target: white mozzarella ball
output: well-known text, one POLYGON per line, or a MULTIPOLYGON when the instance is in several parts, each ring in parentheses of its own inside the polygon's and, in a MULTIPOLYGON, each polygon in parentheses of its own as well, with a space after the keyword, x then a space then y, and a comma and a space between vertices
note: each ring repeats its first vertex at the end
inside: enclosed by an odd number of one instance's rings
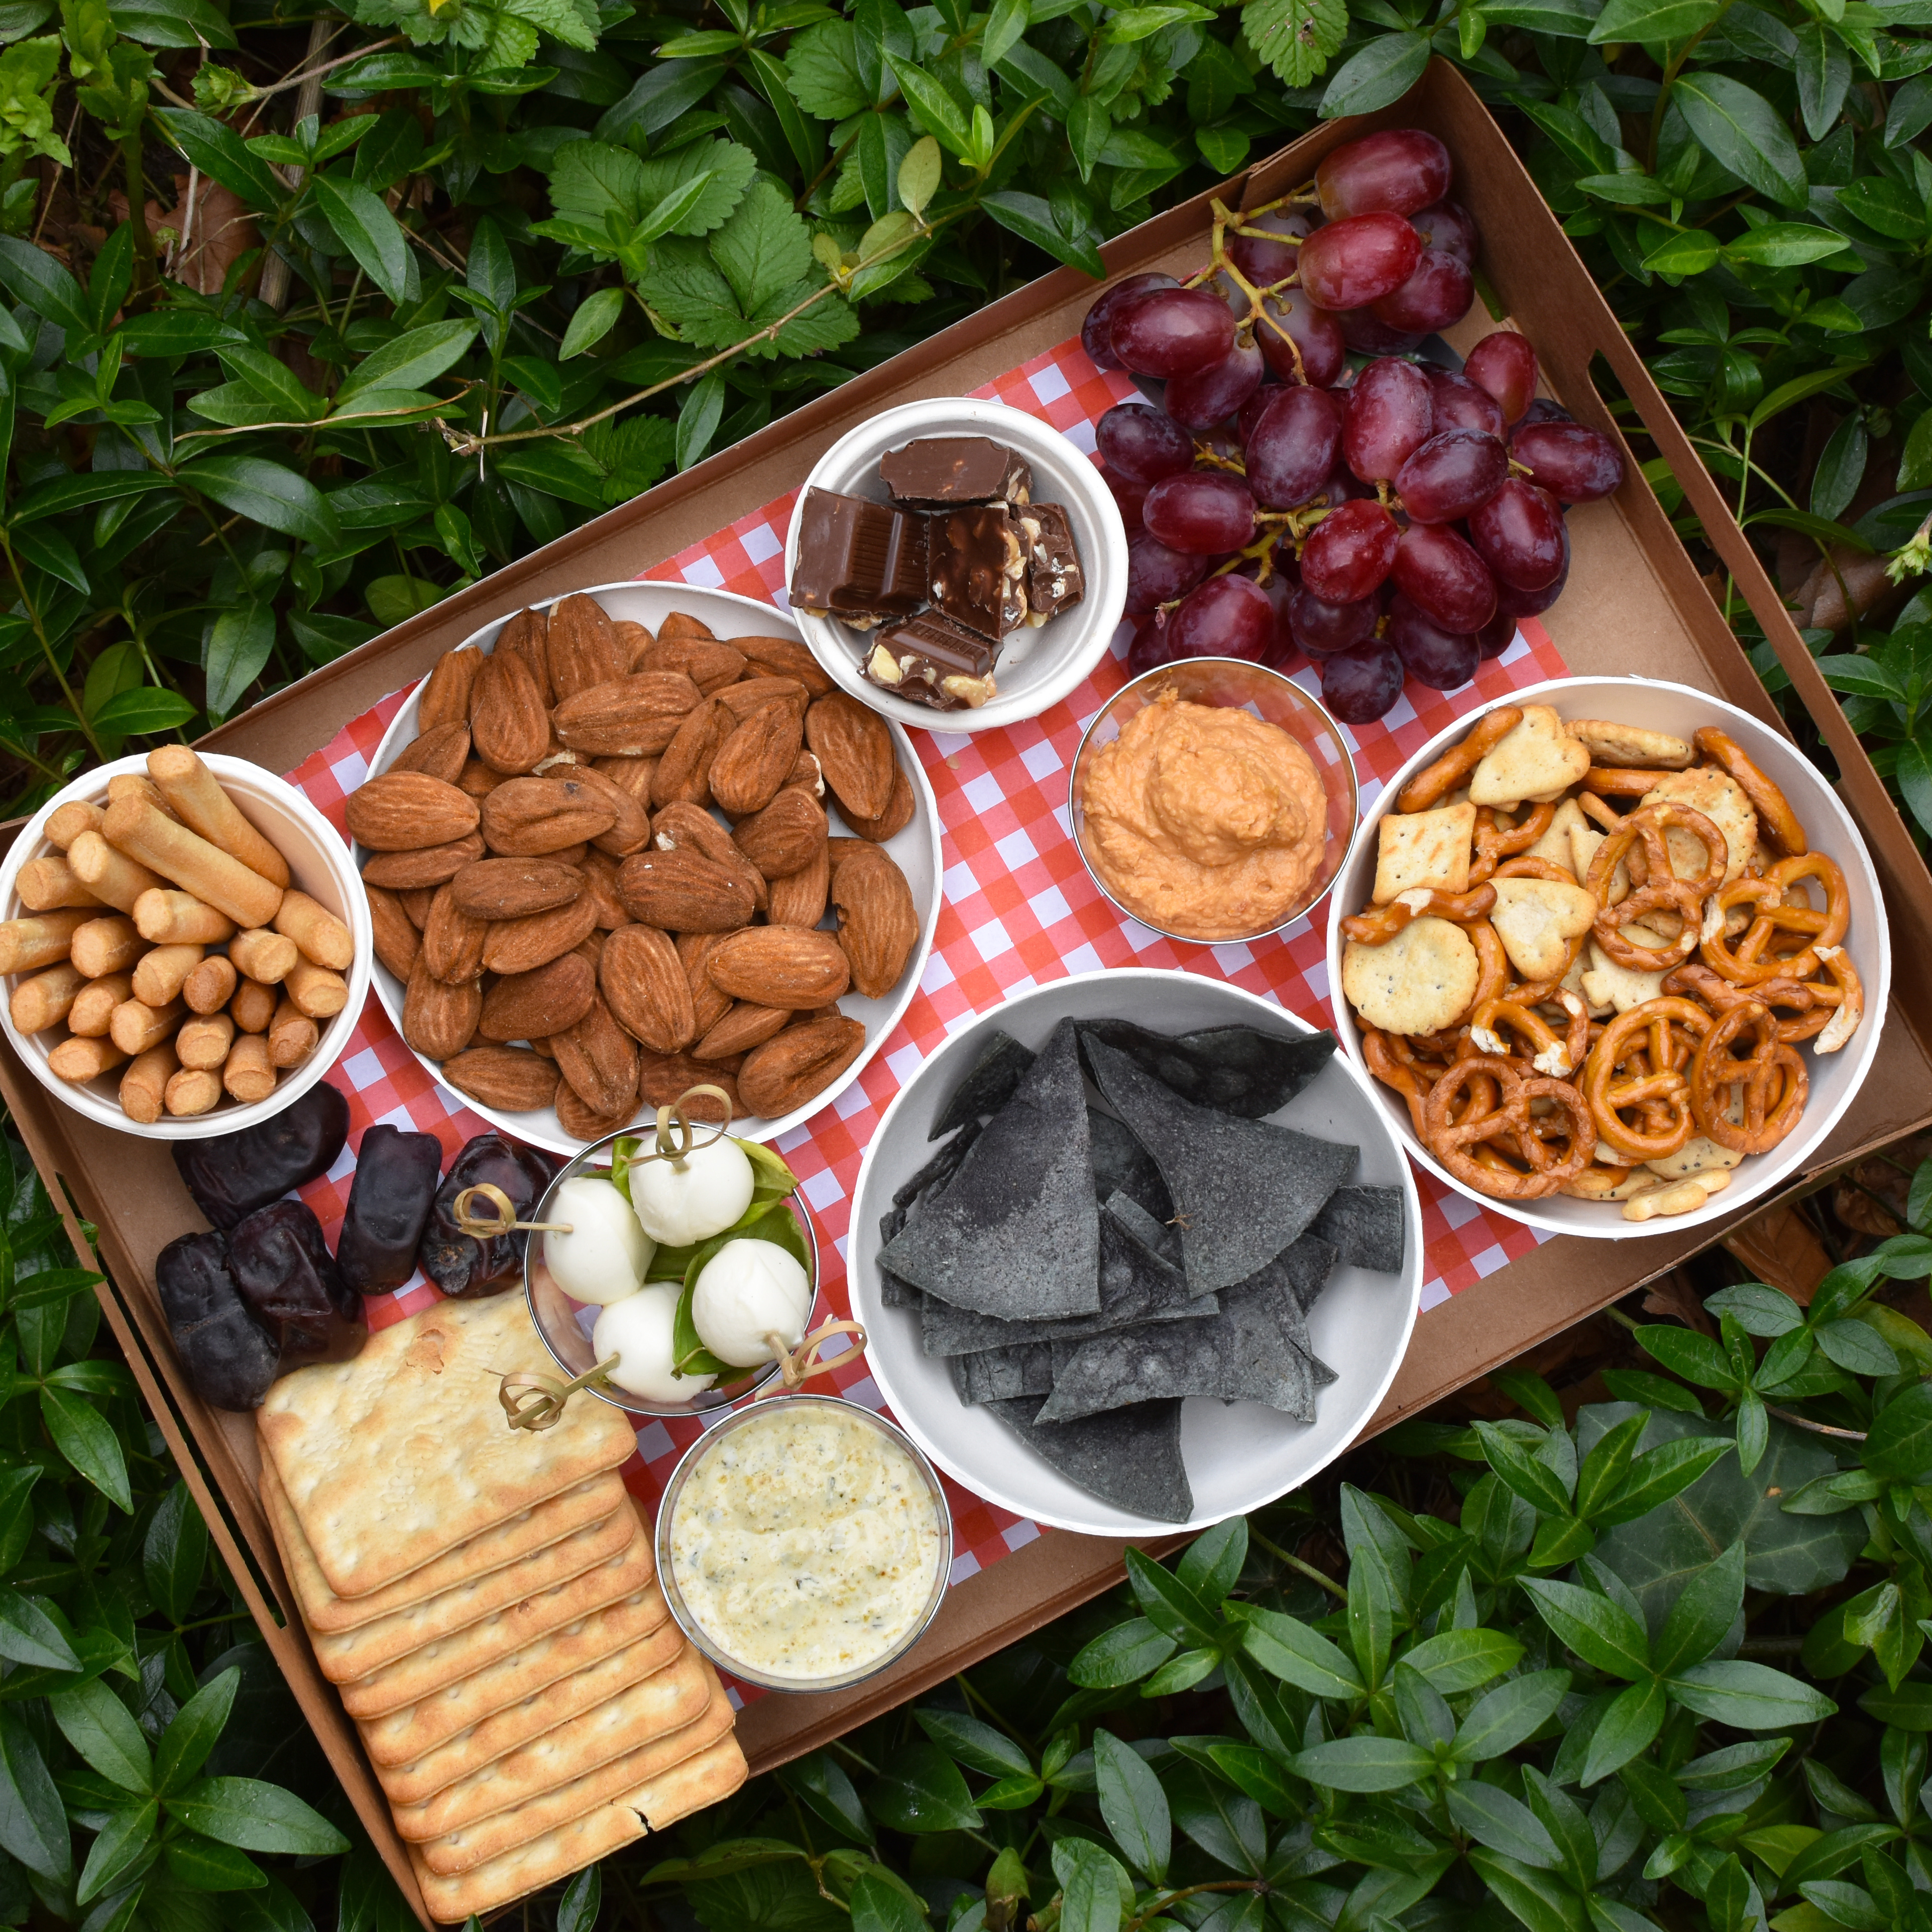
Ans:
POLYGON ((686 1246, 704 1241, 732 1226, 751 1205, 755 1178, 749 1159, 734 1138, 721 1136, 678 1160, 640 1161, 628 1168, 628 1186, 638 1222, 651 1239, 665 1246, 686 1246))
POLYGON ((744 1237, 727 1243, 700 1271, 693 1288, 692 1318, 700 1337, 710 1352, 734 1366, 748 1366, 774 1359, 766 1336, 776 1333, 788 1348, 800 1342, 810 1312, 812 1289, 805 1270, 793 1256, 772 1242, 744 1237))
POLYGON ((675 1283, 648 1284, 634 1294, 606 1306, 596 1321, 592 1335, 592 1350, 600 1362, 616 1352, 620 1359, 608 1372, 611 1381, 626 1390, 646 1400, 665 1403, 685 1402, 711 1386, 716 1378, 714 1376, 680 1376, 674 1372, 674 1322, 680 1292, 675 1283))
POLYGON ((572 1232, 547 1232, 544 1237, 543 1261, 560 1288, 578 1302, 607 1305, 634 1294, 640 1287, 656 1248, 619 1190, 606 1178, 578 1175, 563 1182, 554 1196, 548 1218, 571 1225, 572 1232))

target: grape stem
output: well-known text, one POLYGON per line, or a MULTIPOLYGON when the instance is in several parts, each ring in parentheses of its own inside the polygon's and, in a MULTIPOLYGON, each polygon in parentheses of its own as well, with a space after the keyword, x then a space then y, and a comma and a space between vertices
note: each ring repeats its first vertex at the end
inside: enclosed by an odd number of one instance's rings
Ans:
POLYGON ((1298 284, 1298 274, 1293 272, 1265 289, 1257 289, 1228 256, 1224 238, 1231 224, 1236 234, 1299 244, 1300 237, 1274 233, 1246 225, 1251 216, 1264 214, 1298 197, 1285 195, 1252 211, 1232 212, 1216 197, 1211 203, 1213 219, 1210 263, 1183 285, 1190 289, 1196 288, 1218 274, 1224 276, 1247 298, 1250 314, 1237 325, 1251 340, 1256 324, 1265 322, 1287 347, 1299 383, 1308 382, 1301 353, 1292 334, 1266 306, 1266 298, 1298 284))

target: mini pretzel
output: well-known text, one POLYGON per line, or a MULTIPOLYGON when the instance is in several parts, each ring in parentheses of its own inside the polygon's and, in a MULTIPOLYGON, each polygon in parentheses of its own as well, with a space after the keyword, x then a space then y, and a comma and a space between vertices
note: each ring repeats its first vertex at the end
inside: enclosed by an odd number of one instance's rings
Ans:
POLYGON ((1577 794, 1577 801, 1580 809, 1606 832, 1613 832, 1620 828, 1624 822, 1623 818, 1594 793, 1585 790, 1577 794))
POLYGON ((1842 870, 1826 854, 1814 852, 1778 861, 1761 878, 1738 878, 1715 895, 1715 912, 1723 915, 1739 905, 1753 904, 1756 910, 1748 928, 1734 940, 1727 938, 1720 919, 1713 917, 1700 943, 1704 962, 1732 983, 1747 986, 1781 977, 1804 980, 1818 968, 1820 948, 1838 945, 1850 925, 1850 895, 1842 870), (1826 906, 1822 913, 1804 902, 1793 902, 1792 890, 1802 879, 1818 879, 1826 891, 1826 906), (1809 942, 1793 954, 1771 950, 1782 934, 1800 934, 1809 942))
POLYGON ((1372 1076, 1402 1096, 1406 1102, 1418 1137, 1423 1136, 1422 1102, 1431 1087, 1447 1069, 1442 1065, 1427 1063, 1415 1053, 1411 1043, 1401 1037, 1367 1028, 1363 1030, 1364 1060, 1372 1076))
POLYGON ((1704 898, 1722 885, 1728 856, 1725 836, 1706 815, 1677 801, 1666 801, 1634 812, 1598 848, 1585 884, 1598 899, 1599 908, 1592 931, 1596 943, 1612 961, 1635 970, 1666 971, 1681 963, 1698 946, 1704 898), (1659 909, 1675 910, 1684 922, 1677 938, 1664 948, 1643 947, 1628 939, 1624 926, 1659 909), (1679 879, 1672 870, 1665 832, 1672 824, 1692 834, 1706 848, 1705 872, 1695 879, 1679 879), (1633 890, 1616 905, 1608 903, 1610 883, 1619 861, 1628 865, 1633 890))
POLYGON ((1668 774, 1660 771, 1620 767, 1592 766, 1581 782, 1586 790, 1601 796, 1640 798, 1652 790, 1668 774))
POLYGON ((1511 978, 1511 968, 1508 958, 1492 926, 1486 919, 1472 921, 1463 928, 1477 950, 1479 975, 1471 1011, 1502 995, 1511 978))
POLYGON ((1397 796, 1396 810, 1408 814, 1427 809, 1462 784, 1484 756, 1522 721, 1520 708, 1506 705, 1485 714, 1463 740, 1412 777, 1397 796))
POLYGON ((1679 1150, 1690 1138, 1695 1124, 1690 1085, 1682 1068, 1694 1054, 1694 1042, 1708 1033, 1712 1023, 1709 1015, 1688 998, 1666 996, 1631 1007, 1610 1022, 1591 1050, 1579 1084, 1602 1144, 1633 1162, 1664 1158, 1679 1150), (1634 1110, 1642 1117, 1634 1125, 1622 1117, 1634 1110), (1688 1042, 1677 1034, 1680 1027, 1691 1036, 1688 1042))
POLYGON ((1754 1000, 1741 1003, 1714 1022, 1697 1049, 1690 1072, 1691 1105, 1698 1131, 1720 1146, 1741 1154, 1764 1153, 1780 1143, 1798 1124, 1808 1094, 1808 1073, 1797 1049, 1778 1040, 1774 1016, 1761 1002, 1754 1000), (1730 1120, 1724 1095, 1734 1086, 1742 1088, 1742 1120, 1730 1120), (1732 1047, 1748 1034, 1750 1052, 1742 1060, 1732 1054, 1732 1047))
POLYGON ((1379 945, 1391 940, 1417 916, 1432 916, 1459 923, 1478 920, 1492 909, 1495 902, 1494 888, 1485 884, 1461 895, 1451 895, 1436 889, 1417 888, 1402 893, 1392 901, 1342 920, 1340 928, 1348 939, 1367 945, 1379 945))
POLYGON ((1498 878, 1532 877, 1556 881, 1569 886, 1576 883, 1570 871, 1552 860, 1527 854, 1508 858, 1496 866, 1493 876, 1498 878))
POLYGON ((1532 1008, 1511 999, 1492 998, 1474 1007, 1470 1016, 1469 1040, 1474 1054, 1526 1060, 1535 1072, 1560 1079, 1568 1077, 1582 1065, 1587 1050, 1589 1025, 1587 1008, 1572 994, 1568 997, 1570 1018, 1566 1036, 1558 1035, 1552 1026, 1532 1008), (1514 1054, 1508 1042, 1512 1039, 1526 1042, 1528 1051, 1514 1054))
POLYGON ((1864 1000, 1862 981, 1847 952, 1840 946, 1819 946, 1816 949, 1822 964, 1834 983, 1830 991, 1814 982, 1808 987, 1821 1006, 1830 1004, 1834 993, 1838 996, 1834 1016, 1816 1035, 1814 1051, 1820 1054, 1838 1051, 1855 1033, 1864 1016, 1864 1000))
POLYGON ((1803 856, 1809 851, 1808 840, 1800 821, 1781 789, 1760 769, 1735 740, 1722 730, 1703 727, 1693 734, 1696 749, 1719 766, 1744 791, 1772 844, 1788 856, 1803 856))
POLYGON ((1510 1059, 1479 1054, 1460 1061, 1438 1081, 1423 1102, 1424 1144, 1444 1168, 1468 1186, 1496 1198, 1532 1199, 1552 1193, 1589 1165, 1596 1144, 1595 1128, 1576 1088, 1555 1078, 1523 1076, 1510 1059), (1486 1112, 1464 1110, 1458 1118, 1456 1102, 1467 1101, 1474 1082, 1485 1076, 1496 1083, 1498 1102, 1486 1112), (1559 1115, 1565 1118, 1568 1130, 1560 1154, 1553 1153, 1544 1131, 1559 1115), (1532 1120, 1532 1103, 1539 1099, 1552 1102, 1552 1114, 1544 1124, 1532 1120), (1490 1144, 1507 1142, 1522 1166, 1511 1166, 1490 1144))
POLYGON ((1586 935, 1580 934, 1566 942, 1566 956, 1558 971, 1542 981, 1510 983, 1506 989, 1508 997, 1528 1006, 1539 1006, 1562 999, 1564 990, 1563 983, 1580 958, 1586 935))
POLYGON ((1754 999, 1780 1013, 1787 1010, 1799 1017, 1778 1019, 1778 1037, 1786 1044, 1796 1044, 1822 1033, 1839 1004, 1838 988, 1824 988, 1783 976, 1745 986, 1731 982, 1704 964, 1687 962, 1665 976, 1660 985, 1664 993, 1685 994, 1699 1000, 1715 1016, 1754 999))
POLYGON ((1506 828, 1498 826, 1493 807, 1478 808, 1474 838, 1474 854, 1468 877, 1472 885, 1496 873, 1499 861, 1525 852, 1546 834, 1555 814, 1556 802, 1550 800, 1534 806, 1520 824, 1506 828))

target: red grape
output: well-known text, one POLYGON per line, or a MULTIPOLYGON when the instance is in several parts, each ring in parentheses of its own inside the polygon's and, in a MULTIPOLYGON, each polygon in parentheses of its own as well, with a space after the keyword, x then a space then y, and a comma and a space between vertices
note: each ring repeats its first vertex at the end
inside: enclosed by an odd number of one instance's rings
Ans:
POLYGON ((1393 646, 1372 640, 1322 660, 1318 666, 1322 701, 1336 720, 1348 724, 1364 724, 1380 718, 1394 707, 1401 694, 1404 676, 1402 662, 1393 646))
POLYGON ((1390 129, 1371 134, 1332 151, 1317 166, 1315 179, 1323 211, 1333 220, 1373 210, 1389 211, 1407 217, 1443 199, 1451 182, 1451 164, 1448 149, 1437 137, 1421 130, 1390 129))
POLYGON ((1274 608, 1266 592, 1251 579, 1234 573, 1210 578, 1191 592, 1170 616, 1168 626, 1171 656, 1176 657, 1220 656, 1260 662, 1274 644, 1276 621, 1274 608))
POLYGON ((1096 428, 1096 443, 1109 470, 1146 485, 1191 469, 1196 457, 1192 439, 1168 416, 1144 404, 1126 403, 1114 406, 1102 416, 1096 428))
POLYGON ((1516 628, 1516 620, 1500 607, 1500 591, 1498 614, 1475 635, 1480 660, 1487 660, 1501 656, 1513 642, 1516 628))
POLYGON ((1142 508, 1146 530, 1168 548, 1192 556, 1219 556, 1243 548, 1253 538, 1255 499, 1246 482, 1224 472, 1206 471, 1168 477, 1151 488, 1142 508))
POLYGON ((1576 420, 1570 412, 1552 400, 1540 397, 1533 399, 1516 426, 1520 428, 1537 422, 1569 422, 1576 420))
POLYGON ((1412 222, 1423 238, 1426 246, 1453 255, 1466 266, 1473 267, 1479 240, 1475 224, 1465 208, 1454 201, 1442 200, 1411 216, 1412 222))
POLYGON ((1450 690, 1468 682, 1480 660, 1477 636, 1449 632, 1400 591, 1391 601, 1387 627, 1388 639, 1395 646, 1407 674, 1436 689, 1450 690))
POLYGON ((1355 476, 1340 457, 1338 448, 1338 459, 1322 487, 1321 493, 1330 506, 1357 499, 1373 499, 1376 494, 1373 488, 1355 476))
POLYGON ((1615 442, 1602 432, 1576 422, 1545 422, 1519 427, 1511 440, 1510 455, 1530 470, 1532 479, 1565 505, 1594 500, 1609 494, 1621 484, 1624 474, 1623 458, 1615 442))
POLYGON ((1444 251, 1425 248, 1412 274, 1396 290, 1371 304, 1371 313, 1384 324, 1401 331, 1428 334, 1452 326, 1467 314, 1474 300, 1474 286, 1470 271, 1460 260, 1444 251))
POLYGON ((1137 374, 1165 380, 1203 369, 1222 360, 1234 346, 1235 320, 1224 302, 1204 290, 1164 289, 1133 297, 1116 306, 1110 332, 1112 348, 1123 365, 1137 374))
POLYGON ((1182 597, 1199 582, 1210 566, 1207 557, 1172 550, 1155 537, 1144 532, 1130 540, 1129 565, 1125 609, 1129 614, 1144 614, 1182 597))
POLYGON ((1468 514, 1469 534, 1474 546, 1498 583, 1522 591, 1540 591, 1563 570, 1566 555, 1562 512, 1558 502, 1546 491, 1516 476, 1508 477, 1486 501, 1468 514))
MULTIPOLYGON (((1226 239, 1226 254, 1236 268, 1256 287, 1265 287, 1286 278, 1294 270, 1298 250, 1292 242, 1231 233, 1226 239)), ((1243 219, 1242 226, 1263 230, 1270 235, 1306 237, 1313 224, 1305 214, 1290 210, 1276 210, 1243 219)))
POLYGON ((1294 592, 1288 602, 1288 618, 1296 644, 1312 659, 1319 659, 1354 647, 1372 637, 1380 611, 1380 600, 1374 597, 1351 603, 1331 604, 1318 597, 1304 585, 1294 592))
POLYGON ((1508 476, 1508 457, 1500 440, 1483 431, 1451 428, 1434 434, 1407 458, 1394 480, 1405 511, 1415 521, 1432 524, 1452 523, 1465 518, 1492 496, 1508 476))
POLYGON ((1432 364, 1424 370, 1431 391, 1436 429, 1456 428, 1477 430, 1502 439, 1508 429, 1500 406, 1490 393, 1464 376, 1432 364))
POLYGON ((1274 669, 1285 669, 1297 656, 1298 646, 1290 616, 1292 599, 1300 592, 1295 583, 1277 568, 1262 588, 1269 600, 1274 621, 1271 640, 1261 661, 1274 669))
POLYGON ((1340 324, 1331 313, 1317 306, 1305 290, 1296 287, 1264 300, 1263 319, 1256 323, 1256 337, 1270 368, 1285 382, 1305 382, 1317 387, 1330 387, 1342 372, 1346 360, 1346 346, 1340 324), (1292 338, 1301 359, 1299 370, 1282 331, 1292 338))
POLYGON ((1538 368, 1534 350, 1525 337, 1510 331, 1498 331, 1482 339, 1470 352, 1465 361, 1463 374, 1496 398, 1508 422, 1514 423, 1523 416, 1534 395, 1538 368))
POLYGON ((1371 482, 1392 479, 1410 454, 1430 436, 1432 426, 1432 405, 1427 380, 1414 364, 1393 358, 1384 358, 1372 363, 1360 374, 1349 393, 1343 421, 1342 448, 1348 466, 1361 480, 1371 482))
POLYGON ((1158 288, 1178 287, 1178 281, 1172 276, 1158 272, 1131 275, 1103 292, 1088 311, 1082 326, 1082 346, 1091 360, 1102 370, 1117 369, 1123 366, 1111 346, 1110 331, 1114 307, 1126 298, 1158 288))
POLYGON ((1416 523, 1402 533, 1392 573, 1396 586, 1448 632, 1474 633, 1489 621, 1496 608, 1496 584, 1478 554, 1464 538, 1448 526, 1416 523))
POLYGON ((1401 355, 1414 349, 1425 338, 1420 333, 1400 331, 1382 322, 1370 308, 1346 310, 1336 317, 1348 350, 1371 356, 1401 355))
POLYGON ((1138 626, 1127 654, 1126 667, 1130 676, 1136 676, 1172 662, 1179 653, 1172 648, 1171 613, 1149 615, 1138 626))
POLYGON ((1235 415, 1235 434, 1244 450, 1262 412, 1282 388, 1280 384, 1265 382, 1257 388, 1235 415))
POLYGON ((1306 502, 1320 488, 1334 464, 1343 419, 1343 407, 1334 394, 1327 389, 1295 386, 1279 389, 1257 421, 1245 444, 1248 479, 1257 501, 1270 509, 1288 509, 1306 502))
POLYGON ((1125 527, 1130 534, 1140 530, 1143 522, 1143 505, 1148 484, 1126 477, 1109 467, 1102 470, 1102 479, 1119 506, 1125 527))
POLYGON ((1300 246, 1298 267, 1301 285, 1317 305, 1332 310, 1361 308, 1399 289, 1414 272, 1423 250, 1420 238, 1414 228, 1398 214, 1378 211, 1334 222, 1317 231, 1300 246))
POLYGON ((1168 385, 1164 403, 1168 416, 1185 429, 1205 431, 1214 428, 1240 407, 1259 387, 1265 369, 1262 353, 1252 340, 1244 342, 1238 337, 1234 346, 1224 359, 1199 370, 1172 378, 1168 385))
POLYGON ((1330 604, 1354 604, 1370 597, 1389 576, 1394 562, 1400 534, 1392 516, 1378 501, 1358 500, 1343 504, 1326 515, 1308 539, 1301 557, 1302 580, 1306 590, 1330 604))
POLYGON ((1513 620, 1541 614, 1557 601, 1566 584, 1570 567, 1570 552, 1567 524, 1562 530, 1562 563, 1556 577, 1543 589, 1527 592, 1498 582, 1497 592, 1498 611, 1508 615, 1513 620))

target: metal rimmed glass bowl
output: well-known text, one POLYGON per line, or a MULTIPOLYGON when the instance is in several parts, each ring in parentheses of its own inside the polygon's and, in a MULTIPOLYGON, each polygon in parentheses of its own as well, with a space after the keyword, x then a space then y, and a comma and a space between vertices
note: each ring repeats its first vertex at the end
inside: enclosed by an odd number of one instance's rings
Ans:
MULTIPOLYGON (((543 1234, 533 1232, 528 1239, 524 1255, 524 1292, 533 1324, 550 1355, 569 1378, 585 1376, 597 1366, 591 1334, 602 1306, 580 1302, 563 1292, 543 1263, 543 1234)), ((587 1392, 636 1416, 703 1418, 756 1394, 781 1372, 781 1363, 773 1360, 746 1370, 730 1382, 718 1383, 682 1403, 656 1403, 615 1386, 586 1383, 587 1392)), ((565 1180, 584 1175, 608 1179, 616 1142, 620 1138, 641 1138, 650 1132, 648 1121, 639 1127, 626 1127, 590 1144, 562 1167, 529 1218, 534 1223, 549 1220, 556 1195, 565 1180)), ((818 1246, 812 1221, 802 1198, 795 1192, 784 1202, 802 1234, 813 1298, 806 1331, 826 1315, 820 1293, 818 1246)))
MULTIPOLYGON (((950 1510, 938 1474, 919 1447, 898 1426, 868 1408, 844 1398, 814 1394, 794 1394, 746 1404, 712 1427, 680 1457, 666 1485, 658 1504, 655 1540, 658 1578, 673 1617, 691 1643, 721 1668, 743 1681, 780 1691, 818 1692, 846 1688, 884 1672, 913 1648, 936 1616, 949 1582, 952 1551, 952 1532, 950 1510), (728 1640, 710 1630, 696 1615, 684 1592, 689 1564, 680 1564, 678 1514, 680 1500, 697 1469, 744 1431, 775 1426, 814 1410, 832 1412, 878 1435, 903 1454, 921 1479, 930 1501, 938 1531, 931 1582, 923 1603, 878 1652, 857 1660, 846 1670, 823 1676, 790 1676, 748 1664, 733 1653, 728 1640)), ((796 1528, 809 1530, 810 1522, 802 1519, 796 1528)))
POLYGON ((1226 658, 1200 658, 1176 661, 1142 674, 1115 693, 1089 724, 1075 756, 1070 775, 1069 806, 1072 828, 1083 862, 1097 889, 1125 916, 1181 944, 1214 945, 1243 943, 1280 931, 1312 912, 1327 894, 1346 863, 1356 834, 1359 811, 1358 787, 1349 746, 1338 724, 1318 700, 1285 674, 1254 662, 1226 658), (1207 938, 1161 927, 1114 896, 1090 849, 1084 797, 1093 760, 1121 734, 1133 717, 1170 689, 1180 700, 1213 707, 1244 709, 1288 732, 1306 751, 1323 788, 1327 808, 1322 856, 1302 896, 1279 919, 1262 928, 1207 938))

